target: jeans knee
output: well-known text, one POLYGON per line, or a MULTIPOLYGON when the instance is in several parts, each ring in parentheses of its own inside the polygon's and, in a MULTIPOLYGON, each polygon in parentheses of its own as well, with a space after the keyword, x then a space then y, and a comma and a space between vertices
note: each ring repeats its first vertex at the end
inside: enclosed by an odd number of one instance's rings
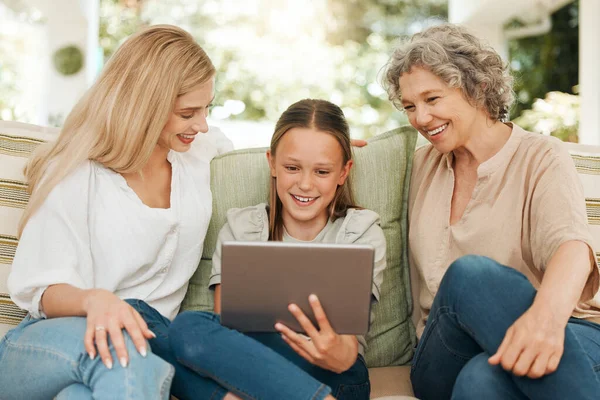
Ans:
POLYGON ((452 393, 452 399, 460 400, 467 399, 484 399, 488 400, 503 399, 507 399, 512 397, 504 397, 510 389, 512 385, 511 377, 499 366, 490 365, 488 362, 489 355, 486 353, 480 353, 467 362, 460 372, 456 380, 452 393))
POLYGON ((174 319, 169 328, 169 339, 171 347, 175 355, 178 360, 185 360, 196 359, 199 357, 204 357, 210 348, 211 344, 211 336, 223 328, 220 323, 219 318, 216 314, 205 312, 191 311, 187 311, 180 314, 174 319))
POLYGON ((82 383, 74 383, 61 390, 55 398, 57 400, 76 400, 93 399, 93 394, 90 388, 82 383))
POLYGON ((466 255, 457 259, 452 263, 450 265, 445 275, 455 280, 461 281, 484 278, 490 275, 500 264, 489 258, 477 255, 466 255))
POLYGON ((456 291, 459 293, 470 293, 476 295, 485 295, 491 287, 503 286, 507 278, 512 279, 511 275, 516 274, 526 279, 521 273, 511 268, 504 266, 490 258, 477 255, 467 255, 459 258, 450 265, 444 276, 440 285, 440 291, 456 291))
POLYGON ((157 383, 161 382, 161 385, 169 387, 174 373, 174 367, 168 362, 153 352, 147 340, 145 346, 146 352, 144 356, 136 346, 128 333, 124 332, 125 344, 129 358, 129 362, 126 368, 112 368, 118 370, 122 370, 128 377, 128 379, 133 379, 142 381, 151 377, 157 381, 157 383))
POLYGON ((124 299, 125 303, 126 302, 130 305, 137 311, 141 314, 146 313, 150 313, 154 311, 154 309, 144 301, 139 299, 124 299))

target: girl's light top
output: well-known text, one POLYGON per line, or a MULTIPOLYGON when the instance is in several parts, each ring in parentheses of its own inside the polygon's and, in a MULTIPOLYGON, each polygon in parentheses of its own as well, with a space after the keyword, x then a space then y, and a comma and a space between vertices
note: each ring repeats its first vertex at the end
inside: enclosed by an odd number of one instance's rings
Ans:
MULTIPOLYGON (((384 234, 379 224, 379 215, 371 210, 363 209, 350 209, 345 217, 339 218, 334 221, 330 220, 320 233, 310 242, 315 243, 350 244, 363 244, 372 246, 375 251, 372 291, 372 302, 378 302, 380 295, 380 290, 383 279, 383 272, 386 267, 386 242, 384 234)), ((269 231, 269 222, 265 203, 241 209, 230 209, 227 214, 227 222, 220 231, 215 252, 212 261, 212 271, 209 282, 210 287, 221 283, 221 244, 226 241, 268 241, 269 231)), ((357 336, 359 343, 359 353, 364 355, 364 350, 367 346, 364 336, 357 336)), ((285 232, 283 242, 301 242, 285 232)), ((373 311, 370 318, 373 322, 373 311)))

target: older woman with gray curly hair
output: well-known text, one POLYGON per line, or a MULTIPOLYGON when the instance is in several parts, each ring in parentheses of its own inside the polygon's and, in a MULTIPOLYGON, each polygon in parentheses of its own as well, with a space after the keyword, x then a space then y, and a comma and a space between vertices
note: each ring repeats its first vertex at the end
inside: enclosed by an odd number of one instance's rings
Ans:
POLYGON ((558 139, 528 132, 506 120, 513 98, 512 81, 505 64, 496 52, 462 28, 451 24, 429 28, 404 42, 393 54, 387 66, 385 79, 390 99, 405 110, 410 122, 430 143, 415 152, 409 200, 409 245, 411 265, 417 273, 421 317, 417 327, 419 341, 413 362, 411 378, 416 395, 422 399, 596 399, 600 390, 600 298, 598 294, 600 274, 591 243, 582 188, 568 152, 558 139))

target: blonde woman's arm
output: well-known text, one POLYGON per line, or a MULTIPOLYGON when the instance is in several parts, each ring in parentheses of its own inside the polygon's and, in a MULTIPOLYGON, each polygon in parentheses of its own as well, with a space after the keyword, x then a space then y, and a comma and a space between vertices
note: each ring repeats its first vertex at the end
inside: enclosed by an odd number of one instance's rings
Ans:
POLYGON ((22 233, 8 281, 8 286, 11 297, 16 304, 27 311, 35 318, 48 318, 78 316, 87 317, 87 329, 84 339, 87 352, 93 359, 98 352, 106 366, 110 367, 114 364, 108 348, 107 340, 109 333, 121 363, 127 363, 128 357, 121 328, 126 328, 142 354, 146 352, 145 338, 153 337, 145 323, 131 306, 110 292, 94 288, 94 273, 88 224, 90 187, 91 165, 87 162, 58 184, 50 193, 42 205, 30 218, 22 233))

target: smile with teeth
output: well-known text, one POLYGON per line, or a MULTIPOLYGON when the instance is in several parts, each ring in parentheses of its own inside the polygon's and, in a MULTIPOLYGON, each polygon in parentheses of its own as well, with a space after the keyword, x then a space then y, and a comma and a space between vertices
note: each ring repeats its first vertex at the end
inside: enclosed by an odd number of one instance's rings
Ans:
POLYGON ((317 197, 303 197, 295 195, 292 194, 292 198, 293 197, 297 200, 301 202, 306 203, 313 201, 317 197))
POLYGON ((434 136, 442 132, 448 125, 449 124, 445 124, 435 129, 430 131, 426 131, 429 136, 434 136))
POLYGON ((195 136, 195 134, 179 134, 177 135, 185 139, 193 139, 195 136))

